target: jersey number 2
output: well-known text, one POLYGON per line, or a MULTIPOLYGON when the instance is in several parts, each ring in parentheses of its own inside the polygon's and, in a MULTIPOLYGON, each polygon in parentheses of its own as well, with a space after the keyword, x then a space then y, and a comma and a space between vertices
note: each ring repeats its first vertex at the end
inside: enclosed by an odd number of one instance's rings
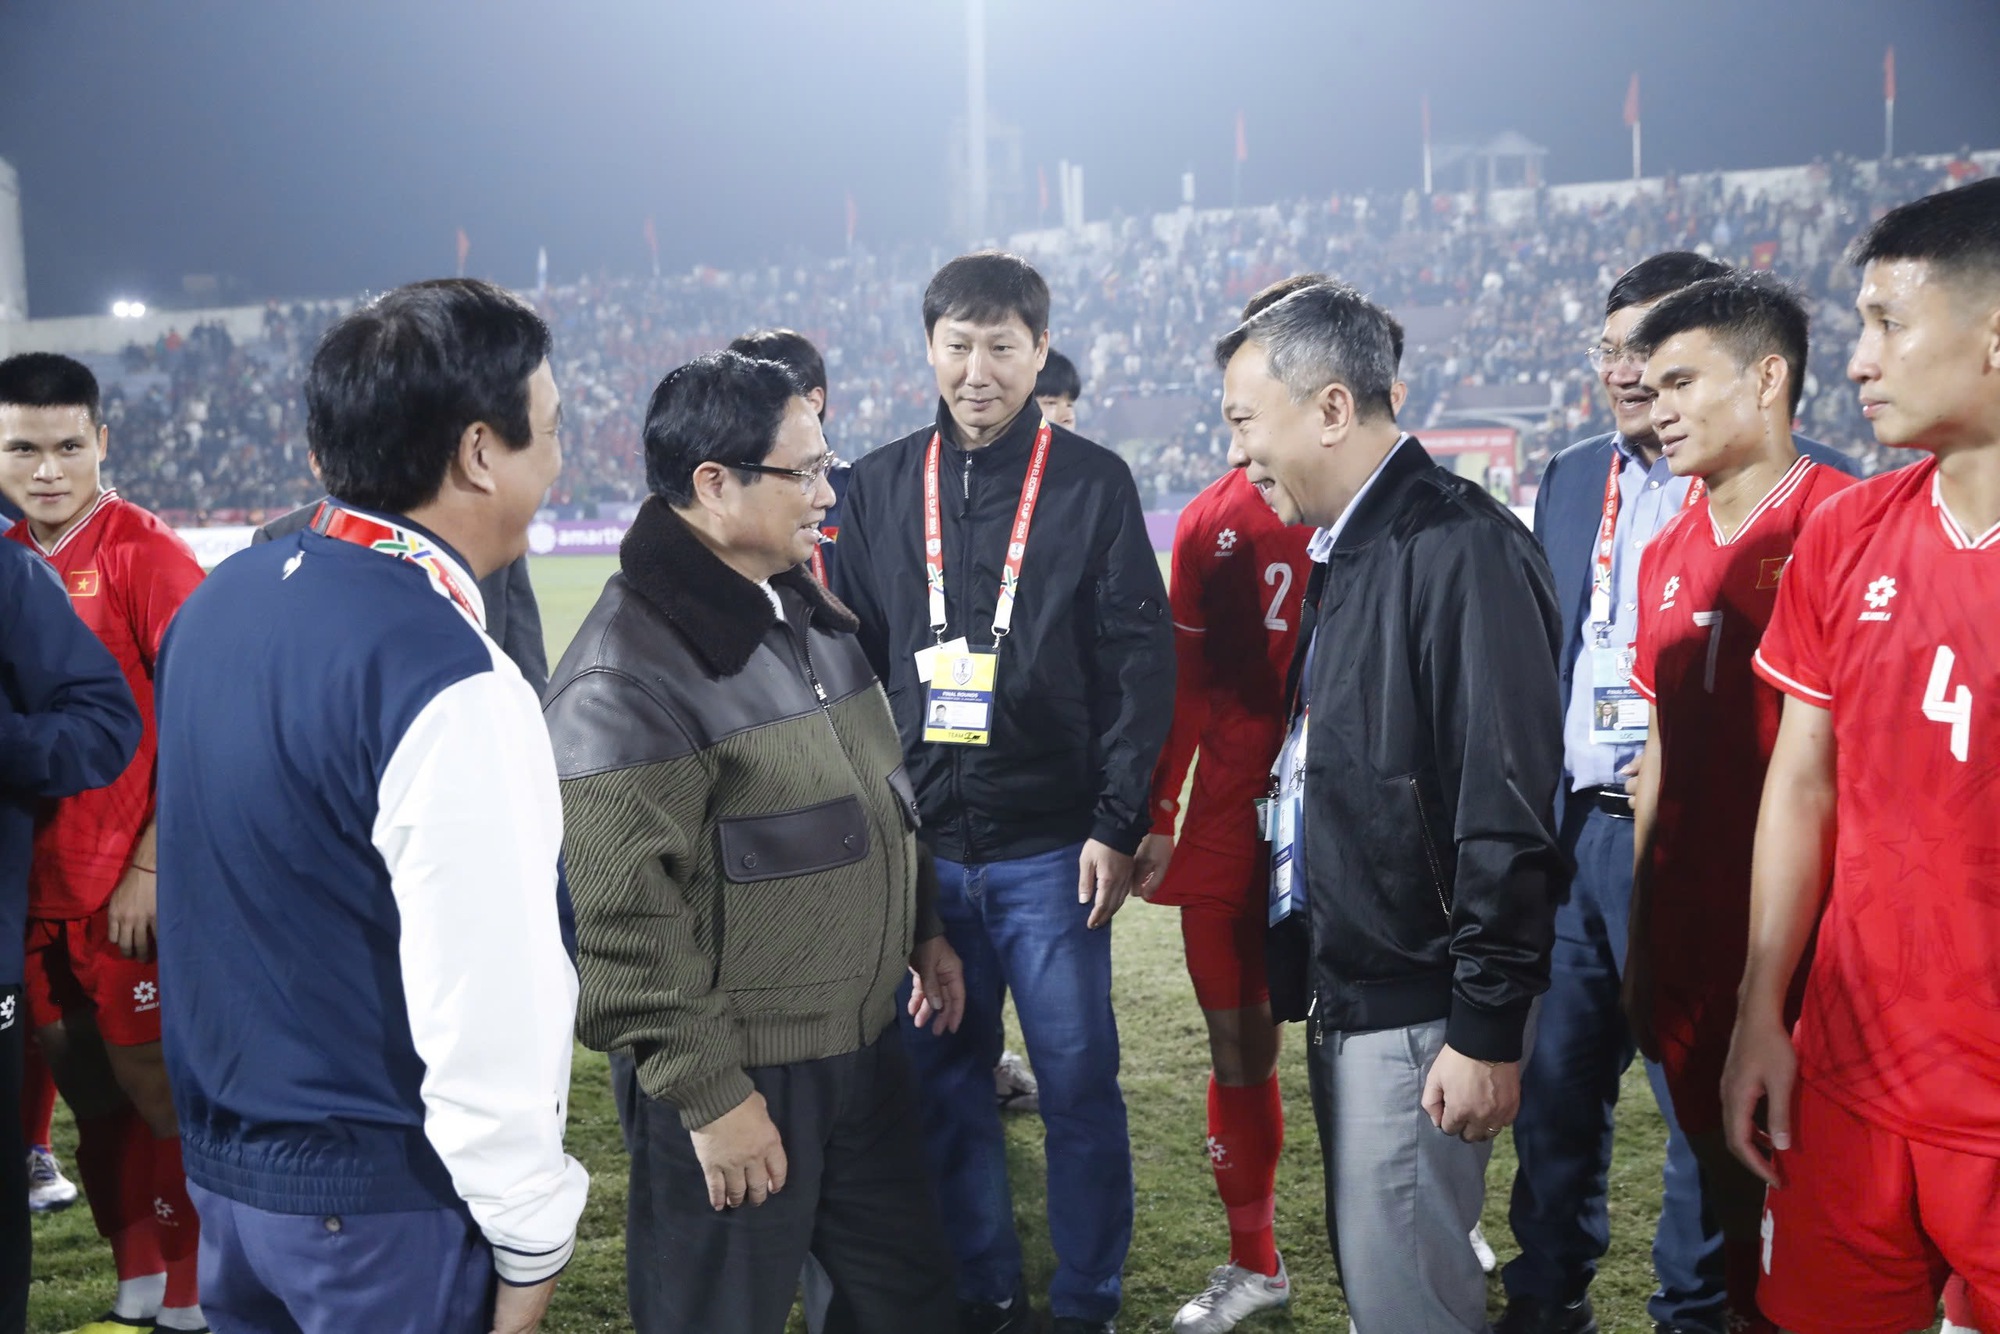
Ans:
POLYGON ((1947 646, 1939 645, 1921 707, 1924 715, 1928 720, 1951 727, 1949 742, 1951 753, 1960 763, 1968 760, 1970 727, 1972 711, 1972 692, 1967 685, 1961 684, 1950 694, 1950 681, 1955 665, 1955 653, 1947 646))
POLYGON ((1293 581, 1294 575, 1291 567, 1284 563, 1273 563, 1264 570, 1263 581, 1268 586, 1275 586, 1276 591, 1269 604, 1263 623, 1267 629, 1285 633, 1288 629, 1288 623, 1280 613, 1293 581))

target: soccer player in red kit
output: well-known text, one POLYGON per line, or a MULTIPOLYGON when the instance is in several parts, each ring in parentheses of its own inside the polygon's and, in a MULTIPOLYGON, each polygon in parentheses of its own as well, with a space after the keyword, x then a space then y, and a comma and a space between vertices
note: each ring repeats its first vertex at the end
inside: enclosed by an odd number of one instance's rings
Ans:
POLYGON ((1802 532, 1754 666, 1787 697, 1758 818, 1748 956, 1722 1094, 1731 1149, 1770 1184, 1763 1223, 1761 1309, 1782 1327, 1801 1332, 1912 1330, 1930 1325, 1948 1268, 1962 1276, 1977 1324, 2000 1329, 2000 864, 2000 179, 1930 196, 1889 212, 1855 244, 1862 330, 1848 369, 1880 444, 1924 450, 1932 458, 1857 485, 1820 508, 1802 532), (1788 1034, 1783 1005, 1794 971, 1817 931, 1801 1015, 1788 1034), (1762 1101, 1771 1152, 1754 1141, 1753 1114, 1762 1101))
POLYGON ((202 575, 190 550, 163 522, 104 487, 100 475, 109 432, 100 420, 98 383, 87 367, 65 356, 31 352, 0 362, 0 488, 25 514, 5 535, 43 554, 63 580, 76 611, 118 660, 139 707, 145 732, 132 764, 112 785, 57 802, 36 830, 31 871, 25 989, 37 1041, 78 1123, 77 1165, 99 1229, 111 1242, 120 1282, 111 1312, 82 1331, 203 1330, 195 1276, 199 1223, 185 1188, 178 1131, 160 1048, 160 978, 152 950, 156 916, 153 664, 168 623, 202 575))
POLYGON ((1720 1086, 1748 938, 1750 879, 1757 804, 1781 709, 1781 694, 1755 677, 1750 661, 1775 606, 1782 576, 1806 516, 1853 479, 1798 453, 1791 434, 1808 356, 1808 317, 1795 296, 1768 276, 1733 274, 1701 281, 1659 301, 1626 340, 1627 349, 1647 358, 1642 383, 1653 396, 1651 421, 1672 473, 1699 479, 1700 493, 1644 548, 1639 579, 1639 619, 1631 684, 1650 704, 1650 726, 1634 796, 1635 868, 1626 985, 1637 1045, 1663 1068, 1677 1116, 1700 1166, 1703 1198, 1723 1232, 1731 1329, 1767 1329, 1756 1309, 1763 1185, 1730 1155, 1721 1133, 1720 1086))

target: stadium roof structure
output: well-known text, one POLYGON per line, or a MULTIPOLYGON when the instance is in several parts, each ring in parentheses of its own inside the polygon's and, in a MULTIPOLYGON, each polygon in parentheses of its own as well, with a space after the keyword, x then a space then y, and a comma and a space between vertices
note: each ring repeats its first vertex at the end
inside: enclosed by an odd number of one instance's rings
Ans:
POLYGON ((1548 149, 1516 131, 1506 130, 1489 138, 1442 142, 1434 148, 1435 167, 1440 174, 1454 167, 1463 167, 1463 189, 1473 191, 1540 185, 1546 178, 1543 165, 1549 153, 1548 149))

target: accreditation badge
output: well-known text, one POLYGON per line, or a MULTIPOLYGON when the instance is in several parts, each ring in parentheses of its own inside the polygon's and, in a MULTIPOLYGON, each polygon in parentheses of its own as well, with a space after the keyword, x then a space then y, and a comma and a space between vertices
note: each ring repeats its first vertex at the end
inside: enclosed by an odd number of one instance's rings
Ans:
POLYGON ((925 704, 923 741, 935 743, 980 746, 989 745, 992 721, 997 654, 990 652, 947 652, 940 650, 932 660, 934 670, 925 704))
POLYGON ((1630 645, 1619 648, 1604 646, 1592 648, 1589 653, 1591 677, 1591 743, 1599 745, 1636 746, 1645 744, 1648 728, 1648 702, 1630 683, 1636 654, 1630 645))
POLYGON ((1306 877, 1301 873, 1299 854, 1303 836, 1303 811, 1309 714, 1302 713, 1288 736, 1272 772, 1278 792, 1266 805, 1266 834, 1271 846, 1271 872, 1268 884, 1268 924, 1274 926, 1288 916, 1307 911, 1306 877))

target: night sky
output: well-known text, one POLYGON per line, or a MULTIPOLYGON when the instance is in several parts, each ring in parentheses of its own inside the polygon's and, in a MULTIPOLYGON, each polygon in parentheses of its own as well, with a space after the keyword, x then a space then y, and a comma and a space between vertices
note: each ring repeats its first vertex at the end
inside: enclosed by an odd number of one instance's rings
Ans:
MULTIPOLYGON (((466 3, 0 0, 0 153, 21 173, 32 314, 102 313, 117 294, 175 303, 184 273, 223 274, 230 299, 349 294, 453 270, 456 227, 472 237, 469 271, 521 286, 533 282, 536 246, 548 247, 553 280, 646 267, 643 220, 653 214, 668 270, 837 252, 844 243, 846 193, 856 200, 861 244, 952 243, 944 147, 963 106, 964 8, 955 0, 466 3)), ((1695 0, 1658 5, 1560 0, 988 0, 991 114, 1021 128, 1031 200, 1035 164, 1084 163, 1090 216, 1171 208, 1190 168, 1203 205, 1228 202, 1237 108, 1248 120, 1245 202, 1419 182, 1419 95, 1429 92, 1438 140, 1516 129, 1547 146, 1554 182, 1628 175, 1630 139, 1620 116, 1630 73, 1641 73, 1647 172, 1782 165, 1836 152, 1880 153, 1883 47, 1898 49, 1897 144, 1906 153, 2000 145, 2000 0, 1695 0)))

